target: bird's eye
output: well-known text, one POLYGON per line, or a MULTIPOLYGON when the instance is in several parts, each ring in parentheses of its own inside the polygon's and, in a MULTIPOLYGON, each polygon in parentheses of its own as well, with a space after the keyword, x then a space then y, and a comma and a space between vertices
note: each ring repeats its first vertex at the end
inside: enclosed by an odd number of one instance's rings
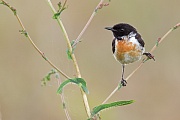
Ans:
POLYGON ((124 31, 123 27, 122 29, 120 29, 121 32, 125 32, 124 31))

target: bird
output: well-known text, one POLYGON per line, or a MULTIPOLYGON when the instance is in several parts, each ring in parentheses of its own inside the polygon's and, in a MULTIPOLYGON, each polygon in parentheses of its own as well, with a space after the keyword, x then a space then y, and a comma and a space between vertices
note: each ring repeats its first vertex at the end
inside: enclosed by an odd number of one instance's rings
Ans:
POLYGON ((145 52, 145 43, 142 38, 141 36, 136 29, 136 28, 129 24, 125 23, 118 23, 120 24, 116 24, 112 27, 106 27, 104 28, 113 32, 114 38, 112 42, 112 51, 115 59, 122 64, 122 73, 121 80, 120 82, 122 86, 126 86, 127 82, 124 78, 124 76, 125 66, 131 63, 133 63, 140 60, 142 57, 142 55, 146 55, 149 59, 151 59, 155 60, 153 56, 149 52, 145 52))

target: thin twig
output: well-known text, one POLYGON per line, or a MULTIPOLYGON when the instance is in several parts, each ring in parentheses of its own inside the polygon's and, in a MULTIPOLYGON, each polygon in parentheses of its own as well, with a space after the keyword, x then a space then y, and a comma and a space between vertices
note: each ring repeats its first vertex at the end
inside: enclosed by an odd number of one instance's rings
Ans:
POLYGON ((26 36, 32 45, 41 56, 55 69, 63 76, 68 79, 71 77, 68 76, 61 70, 56 66, 47 58, 43 52, 41 52, 41 51, 36 45, 33 41, 30 36, 27 32, 20 18, 17 13, 16 9, 15 9, 8 4, 8 3, 3 0, 2 1, 2 3, 12 10, 14 13, 14 14, 18 21, 22 29, 21 31, 23 35, 24 34, 26 36))
MULTIPOLYGON (((71 43, 68 36, 64 26, 60 18, 59 17, 56 19, 63 33, 68 46, 69 51, 70 51, 73 62, 76 69, 76 73, 78 78, 81 78, 81 76, 77 61, 74 53, 73 52, 72 48, 71 43)), ((86 94, 82 89, 81 87, 80 91, 81 89, 81 93, 83 97, 83 100, 86 111, 88 117, 89 119, 91 115, 90 110, 89 104, 88 101, 86 94)), ((48 3, 52 10, 55 15, 57 12, 54 8, 51 2, 51 0, 48 0, 48 3)))
MULTIPOLYGON (((180 23, 177 24, 173 27, 165 34, 164 33, 163 37, 159 38, 154 46, 151 50, 150 53, 152 53, 163 40, 173 31, 179 27, 180 27, 180 23)), ((103 102, 102 104, 106 103, 118 90, 119 86, 119 84, 111 93, 103 102)), ((132 74, 133 76, 135 72, 141 67, 142 67, 142 66, 144 62, 143 60, 139 65, 126 79, 127 81, 131 76, 132 78, 132 74)))
MULTIPOLYGON (((63 91, 60 95, 61 96, 61 100, 63 104, 63 108, 67 118, 67 120, 71 120, 71 118, 67 109, 65 100, 63 91)), ((58 84, 58 88, 62 82, 61 81, 60 77, 58 73, 56 73, 56 77, 58 84)))
POLYGON ((180 27, 180 23, 177 24, 166 33, 163 37, 158 39, 157 41, 157 45, 156 43, 153 48, 152 48, 150 52, 152 53, 157 47, 159 43, 160 44, 172 31, 173 31, 179 27, 180 27))
POLYGON ((120 86, 117 86, 110 94, 102 103, 103 104, 105 104, 118 90, 118 87, 120 86))
POLYGON ((88 21, 78 36, 74 42, 73 47, 77 45, 76 44, 80 41, 80 39, 88 27, 92 20, 96 14, 97 11, 102 4, 103 4, 104 0, 100 0, 100 1, 94 10, 88 21))

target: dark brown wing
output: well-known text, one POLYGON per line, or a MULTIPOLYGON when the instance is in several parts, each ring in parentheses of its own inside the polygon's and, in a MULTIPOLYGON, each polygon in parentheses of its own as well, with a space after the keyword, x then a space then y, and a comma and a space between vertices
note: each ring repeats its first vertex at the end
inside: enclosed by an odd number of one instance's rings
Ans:
POLYGON ((141 35, 138 33, 137 32, 135 37, 138 41, 143 48, 145 44, 142 38, 141 39, 141 35))
POLYGON ((114 38, 112 42, 112 51, 114 55, 115 49, 115 42, 116 38, 114 38))

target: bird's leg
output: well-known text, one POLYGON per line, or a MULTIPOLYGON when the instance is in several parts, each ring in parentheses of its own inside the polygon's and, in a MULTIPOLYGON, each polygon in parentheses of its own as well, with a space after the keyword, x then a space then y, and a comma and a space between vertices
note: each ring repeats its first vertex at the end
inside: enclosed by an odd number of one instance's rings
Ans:
POLYGON ((126 86, 127 82, 124 78, 124 73, 125 65, 123 63, 122 68, 122 75, 121 84, 122 86, 126 86))

